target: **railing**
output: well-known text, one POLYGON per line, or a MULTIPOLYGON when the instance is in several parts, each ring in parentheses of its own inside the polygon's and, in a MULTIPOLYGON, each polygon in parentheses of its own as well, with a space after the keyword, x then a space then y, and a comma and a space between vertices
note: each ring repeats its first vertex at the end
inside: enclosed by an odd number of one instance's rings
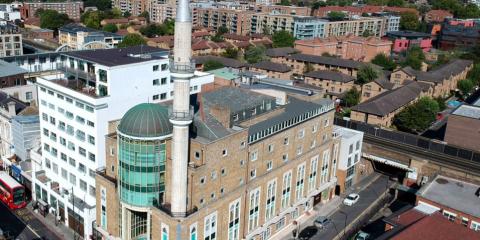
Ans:
POLYGON ((193 60, 189 63, 191 64, 182 64, 176 63, 172 60, 174 59, 170 59, 170 71, 173 73, 181 73, 190 74, 195 72, 195 63, 193 60))
POLYGON ((441 142, 420 136, 402 132, 392 130, 388 130, 384 129, 365 123, 356 121, 340 119, 341 118, 335 118, 335 124, 339 126, 357 130, 369 135, 394 141, 399 143, 413 146, 423 148, 423 149, 459 158, 476 162, 480 162, 480 152, 475 151, 454 146, 441 142))
POLYGON ((95 81, 96 79, 96 78, 95 74, 88 73, 88 72, 77 69, 64 66, 60 66, 58 69, 58 70, 68 73, 77 77, 83 78, 87 80, 95 81))
POLYGON ((170 106, 168 109, 168 113, 169 117, 171 120, 180 121, 189 121, 193 119, 194 111, 193 106, 190 106, 188 111, 174 111, 173 106, 170 106))

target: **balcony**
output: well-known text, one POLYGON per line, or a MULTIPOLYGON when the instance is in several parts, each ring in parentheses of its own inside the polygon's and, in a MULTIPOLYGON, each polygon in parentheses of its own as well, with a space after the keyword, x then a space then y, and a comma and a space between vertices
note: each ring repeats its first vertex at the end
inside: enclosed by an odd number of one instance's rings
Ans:
POLYGON ((91 81, 96 81, 96 76, 94 72, 94 68, 92 72, 92 69, 88 72, 79 69, 67 67, 68 66, 60 66, 58 70, 63 71, 66 75, 73 76, 78 79, 79 78, 86 79, 84 80, 91 81))
POLYGON ((188 111, 175 111, 173 110, 173 106, 170 106, 168 109, 168 114, 170 119, 176 121, 190 121, 192 120, 194 115, 194 111, 193 106, 190 106, 188 111))
POLYGON ((176 63, 173 62, 173 59, 170 59, 170 69, 171 73, 189 74, 193 74, 195 71, 195 62, 193 61, 189 62, 191 63, 186 63, 182 64, 176 63))

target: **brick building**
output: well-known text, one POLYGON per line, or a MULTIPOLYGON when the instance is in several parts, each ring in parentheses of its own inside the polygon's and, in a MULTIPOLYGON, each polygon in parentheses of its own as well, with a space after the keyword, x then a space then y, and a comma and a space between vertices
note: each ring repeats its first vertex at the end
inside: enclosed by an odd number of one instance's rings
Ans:
POLYGON ((480 149, 480 134, 478 134, 480 130, 480 104, 475 105, 462 105, 453 111, 451 115, 448 116, 446 132, 445 131, 444 141, 450 144, 474 150, 480 149))
POLYGON ((309 72, 304 74, 304 80, 305 84, 311 85, 319 87, 323 89, 326 96, 332 99, 340 98, 343 94, 351 89, 356 86, 354 82, 355 78, 349 75, 334 71, 320 70, 322 71, 315 71, 309 72))
POLYGON ((405 51, 414 46, 420 47, 424 52, 429 51, 432 47, 432 39, 430 34, 418 32, 410 31, 397 31, 393 32, 387 32, 387 36, 393 43, 393 49, 392 49, 395 53, 399 53, 405 51))
POLYGON ((317 38, 310 40, 299 40, 295 41, 295 48, 299 50, 301 53, 320 56, 324 54, 328 54, 332 56, 337 56, 344 59, 352 59, 352 60, 368 62, 372 60, 376 55, 381 54, 390 55, 392 45, 391 41, 381 39, 373 37, 363 38, 365 37, 359 37, 352 35, 341 37, 331 37, 323 39, 317 38))
POLYGON ((440 23, 445 21, 445 19, 449 18, 453 18, 453 14, 448 11, 444 10, 431 10, 426 13, 424 18, 426 22, 431 23, 440 23))
POLYGON ((256 72, 267 75, 267 76, 271 78, 286 79, 290 79, 290 78, 292 74, 292 69, 288 66, 284 64, 277 63, 268 61, 261 61, 261 62, 253 64, 250 66, 250 70, 256 72))
POLYGON ((40 9, 49 10, 54 10, 60 13, 66 14, 72 19, 79 20, 82 12, 84 8, 84 4, 83 1, 73 1, 45 2, 37 1, 35 2, 24 2, 20 10, 21 12, 22 19, 26 19, 35 17, 35 13, 40 9))

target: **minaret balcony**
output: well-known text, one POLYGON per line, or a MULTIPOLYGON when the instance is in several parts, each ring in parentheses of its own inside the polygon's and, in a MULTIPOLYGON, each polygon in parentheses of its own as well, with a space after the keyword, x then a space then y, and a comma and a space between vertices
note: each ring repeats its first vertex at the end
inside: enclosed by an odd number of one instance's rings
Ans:
POLYGON ((191 121, 193 118, 194 114, 194 110, 193 106, 189 106, 189 110, 187 111, 182 111, 174 110, 172 105, 168 109, 168 113, 170 120, 179 121, 191 121))
POLYGON ((196 69, 195 67, 195 63, 192 59, 190 62, 191 63, 177 63, 172 60, 174 59, 170 59, 170 72, 173 73, 188 74, 192 74, 194 73, 196 69))

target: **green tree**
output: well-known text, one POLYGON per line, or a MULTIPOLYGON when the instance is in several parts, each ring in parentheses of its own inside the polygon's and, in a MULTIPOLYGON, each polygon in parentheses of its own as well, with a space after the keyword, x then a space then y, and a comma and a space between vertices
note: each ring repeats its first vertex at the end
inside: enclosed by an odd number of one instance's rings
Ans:
POLYGON ((403 30, 411 30, 413 31, 418 29, 420 23, 418 19, 417 15, 411 12, 405 12, 401 14, 400 23, 400 28, 403 30))
POLYGON ((458 8, 456 12, 454 12, 455 16, 459 18, 476 18, 480 17, 480 11, 477 5, 472 3, 470 3, 466 5, 459 8, 458 8))
POLYGON ((370 82, 374 80, 378 77, 378 72, 370 65, 364 65, 358 70, 357 74, 357 78, 356 83, 362 85, 370 82))
POLYGON ((360 93, 354 86, 353 88, 346 92, 342 100, 343 100, 343 105, 344 103, 345 107, 351 107, 357 105, 360 101, 360 93))
POLYGON ((245 53, 245 55, 244 57, 247 62, 253 64, 253 63, 257 63, 261 61, 269 59, 266 56, 265 51, 266 53, 266 47, 262 45, 258 46, 252 46, 248 47, 245 53))
POLYGON ((373 32, 367 29, 363 31, 362 36, 363 37, 369 37, 374 35, 373 32))
POLYGON ((478 64, 474 64, 473 68, 468 72, 467 77, 467 78, 472 80, 472 81, 475 85, 479 85, 480 83, 480 64, 476 63, 478 64))
POLYGON ((437 103, 439 107, 439 111, 441 111, 445 110, 447 106, 446 107, 445 99, 442 98, 442 97, 438 97, 434 99, 437 103))
POLYGON ((84 5, 87 7, 97 7, 98 10, 103 11, 111 9, 111 0, 84 0, 84 5))
POLYGON ((312 10, 316 10, 320 8, 320 7, 324 7, 328 5, 323 1, 316 1, 312 3, 311 6, 312 10))
POLYGON ((402 63, 402 66, 409 66, 416 70, 420 70, 422 66, 423 61, 425 60, 425 56, 422 49, 419 47, 412 47, 406 51, 406 55, 405 59, 402 63))
POLYGON ((427 129, 436 118, 436 115, 440 109, 438 103, 433 99, 429 97, 423 97, 415 103, 405 108, 394 117, 393 123, 399 130, 413 133, 417 134, 422 132, 427 129))
POLYGON ((284 30, 280 30, 282 31, 275 32, 272 37, 272 42, 273 42, 272 46, 275 48, 284 47, 293 47, 294 45, 295 39, 291 33, 284 30))
POLYGON ((461 91, 463 96, 464 96, 471 92, 475 86, 475 85, 473 81, 469 79, 464 79, 457 82, 457 88, 461 91))
POLYGON ((111 32, 114 33, 118 31, 118 27, 114 24, 111 23, 107 24, 105 26, 104 25, 102 30, 107 32, 111 32))
POLYGON ((222 35, 229 32, 229 29, 228 28, 224 26, 221 26, 217 28, 217 34, 222 35))
POLYGON ((123 13, 123 17, 126 18, 130 17, 131 15, 132 14, 128 11, 126 11, 123 13))
POLYGON ((278 2, 277 5, 288 6, 292 5, 290 4, 292 3, 288 0, 281 0, 279 4, 278 2))
POLYGON ((137 34, 128 34, 123 38, 122 42, 117 46, 120 48, 142 45, 146 44, 146 42, 144 38, 141 35, 137 34))
POLYGON ((61 14, 54 10, 44 10, 40 12, 39 11, 40 23, 40 27, 49 29, 56 30, 62 26, 63 26, 73 21, 65 14, 61 14))
POLYGON ((337 11, 332 11, 330 12, 329 12, 327 16, 330 19, 328 20, 335 21, 340 21, 345 19, 346 15, 345 13, 337 11))
POLYGON ((229 58, 236 59, 239 57, 239 50, 238 50, 234 48, 227 48, 223 54, 222 52, 222 56, 229 58))
POLYGON ((99 11, 88 11, 81 16, 81 21, 85 26, 96 29, 100 29, 101 28, 101 24, 100 23, 104 18, 103 13, 99 11))
POLYGON ((213 60, 209 60, 205 62, 203 66, 203 71, 208 71, 216 69, 223 68, 224 66, 223 64, 217 61, 213 60))
POLYGON ((110 18, 116 18, 114 19, 121 18, 123 17, 121 10, 117 8, 112 8, 110 12, 111 16, 110 18))
POLYGON ((381 54, 377 54, 372 60, 371 63, 375 64, 382 67, 383 69, 388 71, 392 71, 396 68, 397 64, 391 59, 384 54, 383 53, 379 53, 381 54))
POLYGON ((405 1, 403 0, 389 0, 387 3, 388 6, 402 7, 405 6, 405 1))
POLYGON ((142 12, 140 15, 139 13, 139 17, 144 17, 148 23, 149 21, 150 23, 150 17, 148 16, 150 16, 148 11, 146 11, 142 12))
POLYGON ((210 37, 210 40, 214 42, 222 42, 224 41, 224 37, 222 35, 216 34, 215 35, 210 37))

